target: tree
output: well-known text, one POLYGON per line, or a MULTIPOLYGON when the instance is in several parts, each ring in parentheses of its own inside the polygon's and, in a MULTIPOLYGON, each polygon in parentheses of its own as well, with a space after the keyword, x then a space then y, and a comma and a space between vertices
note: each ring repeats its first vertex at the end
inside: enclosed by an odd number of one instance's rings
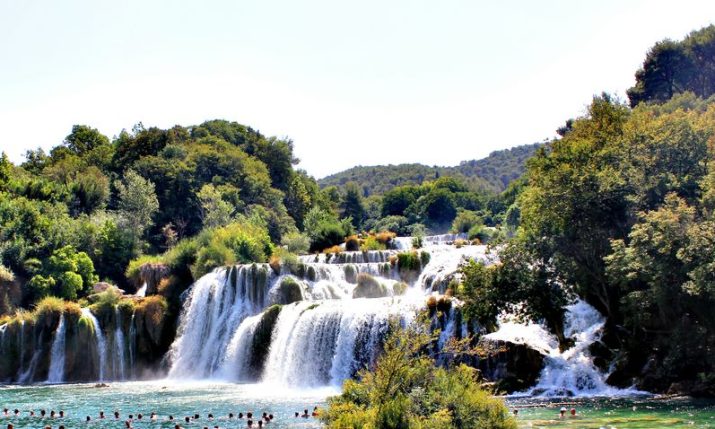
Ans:
POLYGON ((118 205, 119 213, 123 222, 127 225, 132 234, 133 239, 136 244, 140 242, 147 228, 152 225, 152 218, 159 208, 159 204, 155 192, 155 188, 153 183, 145 179, 132 170, 128 170, 124 177, 124 181, 117 181, 115 185, 118 193, 118 205))
POLYGON ((110 144, 109 139, 100 133, 97 129, 84 125, 74 125, 70 134, 64 139, 63 144, 74 153, 81 156, 103 146, 109 146, 110 144))
POLYGON ((235 208, 229 203, 223 200, 221 193, 212 185, 208 184, 203 186, 197 194, 201 207, 201 216, 204 228, 213 228, 226 225, 230 222, 235 208))
POLYGON ((31 280, 29 285, 36 298, 52 295, 71 300, 75 300, 85 292, 92 285, 99 280, 95 273, 93 262, 85 252, 78 252, 70 245, 65 247, 55 250, 43 266, 41 273, 34 276, 31 280))
POLYGON ((359 187, 354 183, 348 183, 345 188, 345 195, 342 204, 342 211, 341 213, 343 218, 351 218, 353 226, 357 229, 360 229, 366 216, 366 211, 359 187))

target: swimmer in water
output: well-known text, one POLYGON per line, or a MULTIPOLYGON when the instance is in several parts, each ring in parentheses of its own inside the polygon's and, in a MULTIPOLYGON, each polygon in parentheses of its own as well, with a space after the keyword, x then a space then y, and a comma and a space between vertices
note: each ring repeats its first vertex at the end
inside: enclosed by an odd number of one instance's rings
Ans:
POLYGON ((559 414, 559 417, 563 419, 567 410, 565 407, 561 407, 559 414))
POLYGON ((570 416, 571 418, 575 418, 576 416, 576 410, 575 408, 571 408, 570 411, 570 416))
POLYGON ((99 414, 99 419, 105 419, 105 416, 104 411, 100 411, 99 414))
POLYGON ((115 411, 114 413, 114 417, 115 419, 119 419, 120 416, 118 411, 115 411))

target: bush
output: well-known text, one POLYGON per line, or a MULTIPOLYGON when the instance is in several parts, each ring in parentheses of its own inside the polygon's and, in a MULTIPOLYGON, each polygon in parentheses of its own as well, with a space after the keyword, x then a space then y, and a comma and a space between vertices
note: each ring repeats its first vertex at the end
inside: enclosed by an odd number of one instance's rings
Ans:
POLYGON ((396 233, 388 231, 383 231, 376 234, 375 235, 376 240, 380 243, 384 245, 386 247, 390 247, 391 244, 393 240, 396 237, 396 233))
POLYGON ((471 240, 479 240, 480 243, 486 243, 489 239, 489 234, 486 228, 482 225, 476 225, 468 231, 468 238, 471 240))
POLYGON ((283 237, 281 242, 286 248, 290 253, 299 254, 305 254, 309 252, 310 246, 310 240, 307 235, 296 232, 287 234, 283 237))
POLYGON ((361 244, 360 250, 365 251, 374 251, 385 250, 386 248, 385 244, 381 243, 375 236, 370 235, 364 240, 362 246, 361 244))
POLYGON ((418 323, 403 329, 398 323, 393 323, 382 354, 377 360, 373 371, 363 370, 358 375, 359 380, 346 380, 343 385, 343 392, 339 395, 328 399, 328 408, 319 416, 329 428, 451 428, 516 429, 516 423, 501 400, 490 395, 477 381, 477 371, 464 365, 448 369, 440 368, 425 352, 434 340, 427 323, 418 323))
POLYGON ((313 232, 313 236, 310 247, 310 251, 317 251, 337 245, 343 242, 344 238, 346 235, 342 225, 338 223, 324 223, 319 225, 317 230, 313 232))
POLYGON ((473 227, 481 226, 483 222, 480 216, 476 212, 468 210, 462 210, 460 209, 452 223, 451 232, 456 233, 466 233, 470 231, 473 227))
POLYGON ((348 237, 345 240, 345 247, 346 251, 356 251, 360 250, 360 242, 357 236, 353 235, 348 237))
POLYGON ((416 251, 412 251, 408 252, 401 252, 397 254, 398 264, 398 269, 401 271, 420 271, 422 266, 421 257, 416 251))

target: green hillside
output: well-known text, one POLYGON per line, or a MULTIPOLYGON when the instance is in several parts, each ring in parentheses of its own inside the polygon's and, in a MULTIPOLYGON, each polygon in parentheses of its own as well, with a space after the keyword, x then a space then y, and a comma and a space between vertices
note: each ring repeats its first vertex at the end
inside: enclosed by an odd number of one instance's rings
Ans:
POLYGON ((493 152, 488 157, 477 160, 465 161, 456 166, 449 167, 431 166, 416 163, 412 164, 407 164, 376 166, 357 166, 321 179, 317 182, 322 187, 334 186, 341 187, 350 182, 358 183, 366 196, 378 194, 382 194, 396 186, 412 184, 418 184, 443 176, 449 176, 457 178, 468 184, 472 189, 501 192, 513 181, 524 173, 526 160, 532 156, 541 143, 536 143, 493 152))

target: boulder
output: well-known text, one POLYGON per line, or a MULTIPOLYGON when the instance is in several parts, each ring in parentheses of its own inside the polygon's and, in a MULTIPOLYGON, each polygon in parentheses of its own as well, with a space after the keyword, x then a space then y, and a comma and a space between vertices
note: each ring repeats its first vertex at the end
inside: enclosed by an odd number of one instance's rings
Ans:
POLYGON ((510 393, 524 390, 535 385, 541 373, 544 363, 545 356, 540 352, 530 348, 526 345, 500 341, 493 341, 481 339, 477 347, 481 352, 475 366, 479 369, 482 375, 487 381, 495 383, 496 388, 500 391, 510 393))

